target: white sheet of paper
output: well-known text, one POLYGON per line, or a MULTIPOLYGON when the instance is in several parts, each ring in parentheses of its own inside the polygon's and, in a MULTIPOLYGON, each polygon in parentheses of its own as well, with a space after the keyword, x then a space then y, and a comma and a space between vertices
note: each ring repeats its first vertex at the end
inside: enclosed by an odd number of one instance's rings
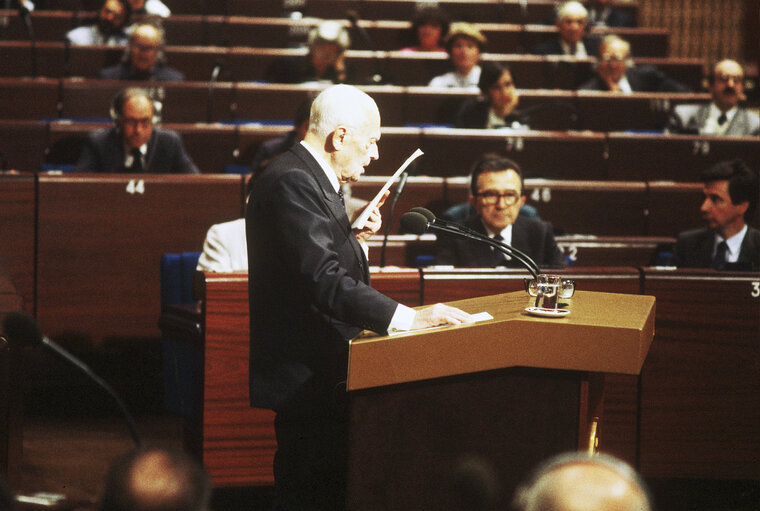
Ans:
MULTIPOLYGON (((479 313, 471 314, 472 323, 493 319, 493 316, 489 313, 484 311, 479 313)), ((445 326, 451 326, 449 325, 440 325, 442 326, 430 327, 428 328, 409 331, 396 331, 387 333, 389 336, 393 336, 408 333, 415 333, 423 331, 430 330, 436 328, 441 328, 445 326)))
POLYGON ((366 207, 360 216, 356 219, 352 225, 352 228, 357 229, 363 229, 368 218, 371 212, 379 202, 385 192, 389 189, 392 184, 413 161, 424 153, 418 148, 387 181, 378 193, 366 207))

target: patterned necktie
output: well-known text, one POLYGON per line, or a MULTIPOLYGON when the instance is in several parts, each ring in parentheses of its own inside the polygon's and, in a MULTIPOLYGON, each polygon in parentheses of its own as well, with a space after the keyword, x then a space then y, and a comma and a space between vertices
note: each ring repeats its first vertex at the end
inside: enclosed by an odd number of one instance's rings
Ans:
POLYGON ((726 122, 727 121, 727 117, 725 113, 721 113, 717 120, 719 126, 723 126, 726 122))
POLYGON ((715 255, 712 262, 711 266, 713 269, 720 270, 724 269, 727 261, 727 255, 728 247, 725 239, 718 244, 715 255))
MULTIPOLYGON (((508 260, 503 252, 498 249, 494 248, 494 250, 496 257, 496 262, 495 266, 508 266, 508 260)), ((496 234, 493 238, 494 241, 500 242, 504 242, 504 238, 500 234, 496 234)))
POLYGON ((142 158, 142 154, 139 149, 136 148, 131 150, 130 154, 132 155, 133 159, 132 164, 130 168, 130 172, 137 173, 142 173, 143 171, 142 158))
POLYGON ((338 193, 341 203, 345 209, 345 203, 344 194, 342 190, 342 189, 339 188, 338 193))

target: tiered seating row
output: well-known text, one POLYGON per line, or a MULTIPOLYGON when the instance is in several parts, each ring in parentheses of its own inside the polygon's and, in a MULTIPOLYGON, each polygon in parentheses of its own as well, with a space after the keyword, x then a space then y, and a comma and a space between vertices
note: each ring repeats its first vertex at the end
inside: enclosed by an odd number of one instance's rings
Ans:
MULTIPOLYGON (((239 16, 281 16, 297 11, 305 15, 327 19, 343 19, 351 10, 358 18, 372 20, 381 19, 410 20, 421 3, 414 0, 292 0, 286 2, 258 0, 217 0, 211 1, 163 0, 174 14, 220 15, 239 16)), ((547 18, 555 7, 555 0, 469 0, 465 2, 458 0, 438 0, 434 2, 454 20, 477 22, 537 23, 547 18)), ((98 0, 56 0, 49 3, 51 8, 75 11, 81 10, 90 11, 97 10, 102 2, 98 0)), ((620 1, 616 3, 619 8, 626 9, 635 19, 639 8, 636 1, 620 1)), ((45 4, 44 0, 38 3, 45 4)))
MULTIPOLYGON (((380 159, 366 168, 369 175, 390 176, 406 158, 418 148, 425 152, 416 165, 415 173, 433 176, 461 176, 469 174, 471 165, 487 152, 498 152, 514 159, 522 165, 527 176, 554 179, 647 181, 660 180, 695 181, 700 170, 724 159, 744 158, 751 166, 760 166, 756 137, 727 138, 678 135, 653 135, 620 133, 560 132, 529 132, 506 134, 495 130, 459 130, 447 128, 391 128, 383 128, 380 143, 380 159)), ((87 132, 104 125, 83 123, 0 120, 0 139, 7 169, 37 171, 45 164, 48 169, 63 169, 76 163, 87 132)), ((285 126, 239 126, 211 124, 166 124, 182 135, 187 150, 203 173, 220 173, 229 165, 248 166, 262 141, 284 134, 289 128, 285 126)))
MULTIPOLYGON (((252 47, 285 48, 305 45, 310 28, 316 26, 320 20, 316 18, 293 20, 287 18, 233 17, 190 15, 174 15, 164 20, 168 42, 173 45, 247 46, 252 47)), ((476 23, 475 25, 488 39, 487 50, 492 53, 522 53, 530 51, 533 46, 556 35, 556 27, 499 23, 476 23)), ((343 22, 350 31, 352 38, 351 48, 357 50, 397 50, 408 45, 411 26, 411 21, 397 21, 378 18, 379 21, 358 21, 358 25, 368 34, 370 41, 365 40, 347 20, 343 22)), ((630 41, 634 55, 642 57, 668 57, 668 29, 636 28, 594 28, 591 33, 601 35, 614 32, 630 41)), ((81 14, 64 11, 38 11, 30 15, 37 39, 45 41, 62 41, 69 30, 84 21, 81 14)), ((3 40, 28 40, 28 30, 22 18, 9 11, 0 11, 0 15, 7 14, 9 21, 8 26, 0 29, 3 40)))
MULTIPOLYGON (((34 45, 26 41, 0 41, 0 60, 5 64, 0 70, 0 76, 10 77, 39 76, 56 78, 74 76, 95 79, 102 68, 116 64, 121 57, 123 49, 106 46, 67 46, 62 42, 41 41, 34 45)), ((305 56, 307 49, 252 48, 244 47, 168 46, 165 51, 167 64, 183 72, 188 81, 209 81, 215 66, 221 66, 220 81, 243 82, 265 81, 273 63, 287 57, 305 56)), ((389 83, 406 86, 427 85, 432 77, 449 71, 450 65, 446 54, 349 50, 345 53, 347 65, 353 69, 357 83, 374 83, 372 77, 379 73, 389 83)), ((559 56, 544 56, 486 53, 482 58, 487 61, 496 61, 510 66, 518 87, 528 89, 574 89, 593 75, 593 59, 578 59, 559 56)), ((703 77, 703 62, 698 59, 638 58, 634 61, 641 65, 654 65, 673 78, 696 90, 700 89, 703 77)))
MULTIPOLYGON (((610 131, 633 130, 661 131, 666 123, 668 113, 675 104, 709 101, 709 94, 653 93, 622 95, 591 91, 572 91, 518 90, 520 97, 519 110, 526 113, 525 121, 535 130, 573 130, 610 131)), ((310 96, 317 95, 322 86, 233 83, 218 83, 210 89, 207 82, 175 82, 148 85, 163 104, 162 121, 175 123, 202 122, 260 122, 268 124, 290 124, 295 107, 310 96)), ((127 85, 145 86, 145 83, 72 79, 54 79, 0 78, 0 109, 5 119, 24 119, 29 120, 62 118, 71 119, 102 118, 106 116, 112 99, 118 91, 127 85), (26 100, 36 98, 33 103, 26 100)), ((383 125, 397 127, 436 124, 448 125, 452 123, 454 114, 467 99, 476 97, 477 93, 463 90, 445 91, 427 87, 363 86, 377 102, 381 112, 383 125)))

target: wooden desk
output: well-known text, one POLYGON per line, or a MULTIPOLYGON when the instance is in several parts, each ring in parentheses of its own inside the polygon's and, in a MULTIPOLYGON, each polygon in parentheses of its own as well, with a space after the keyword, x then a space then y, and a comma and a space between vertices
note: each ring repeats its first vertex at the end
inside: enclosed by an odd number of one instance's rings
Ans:
POLYGON ((645 269, 643 292, 657 298, 656 336, 641 375, 640 458, 639 470, 645 477, 664 478, 696 478, 757 479, 760 443, 756 428, 760 422, 760 380, 757 375, 760 364, 760 273, 718 273, 708 270, 684 270, 672 271, 645 269))
POLYGON ((35 172, 40 169, 47 143, 47 124, 39 121, 9 120, 0 120, 0 148, 9 169, 20 171, 28 171, 35 172))
POLYGON ((21 300, 18 308, 8 308, 5 312, 21 310, 33 315, 35 300, 35 259, 36 255, 35 240, 35 180, 32 174, 8 174, 0 173, 0 195, 2 202, 0 209, 0 226, 6 241, 0 245, 0 266, 3 278, 7 279, 5 293, 12 286, 14 295, 18 295, 21 300))
POLYGON ((243 214, 243 185, 241 176, 185 175, 96 175, 80 174, 73 176, 38 175, 37 274, 36 310, 38 319, 49 336, 57 340, 77 339, 95 343, 112 338, 159 338, 156 316, 160 309, 159 264, 161 255, 167 252, 200 251, 207 230, 212 224, 237 218, 243 214))
POLYGON ((468 175, 472 164, 486 152, 498 152, 519 162, 526 177, 540 177, 549 179, 606 180, 605 139, 604 134, 592 133, 518 132, 506 134, 499 130, 470 130, 427 128, 422 131, 422 149, 425 154, 420 160, 421 173, 436 176, 468 175))
POLYGON ((753 168, 760 166, 760 151, 758 151, 758 137, 730 137, 679 135, 660 135, 609 133, 607 139, 609 157, 608 162, 608 178, 627 180, 632 179, 646 181, 668 180, 694 182, 699 180, 699 172, 720 161, 742 158, 753 168))

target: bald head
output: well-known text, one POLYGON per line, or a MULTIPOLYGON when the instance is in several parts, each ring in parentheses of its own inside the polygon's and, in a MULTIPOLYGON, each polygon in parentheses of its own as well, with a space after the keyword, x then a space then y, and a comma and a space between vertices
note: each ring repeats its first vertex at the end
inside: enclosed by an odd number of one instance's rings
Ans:
POLYGON ((209 480, 203 468, 194 460, 182 452, 158 449, 132 451, 116 461, 109 471, 100 511, 206 511, 209 507, 211 489, 209 480))
POLYGON ((379 125, 380 113, 373 99, 365 93, 357 88, 349 85, 339 84, 330 87, 321 92, 312 103, 310 114, 309 132, 317 135, 324 140, 339 126, 360 127, 366 123, 376 121, 379 125))
POLYGON ((553 458, 542 467, 527 485, 519 489, 515 499, 516 506, 522 511, 649 511, 650 507, 647 494, 642 482, 633 469, 622 461, 610 456, 591 456, 580 453, 572 453, 553 458))
POLYGON ((357 88, 349 85, 339 84, 327 88, 317 96, 311 106, 309 126, 304 142, 328 162, 334 171, 340 184, 357 180, 371 162, 379 158, 378 142, 381 136, 379 111, 373 99, 357 88))

